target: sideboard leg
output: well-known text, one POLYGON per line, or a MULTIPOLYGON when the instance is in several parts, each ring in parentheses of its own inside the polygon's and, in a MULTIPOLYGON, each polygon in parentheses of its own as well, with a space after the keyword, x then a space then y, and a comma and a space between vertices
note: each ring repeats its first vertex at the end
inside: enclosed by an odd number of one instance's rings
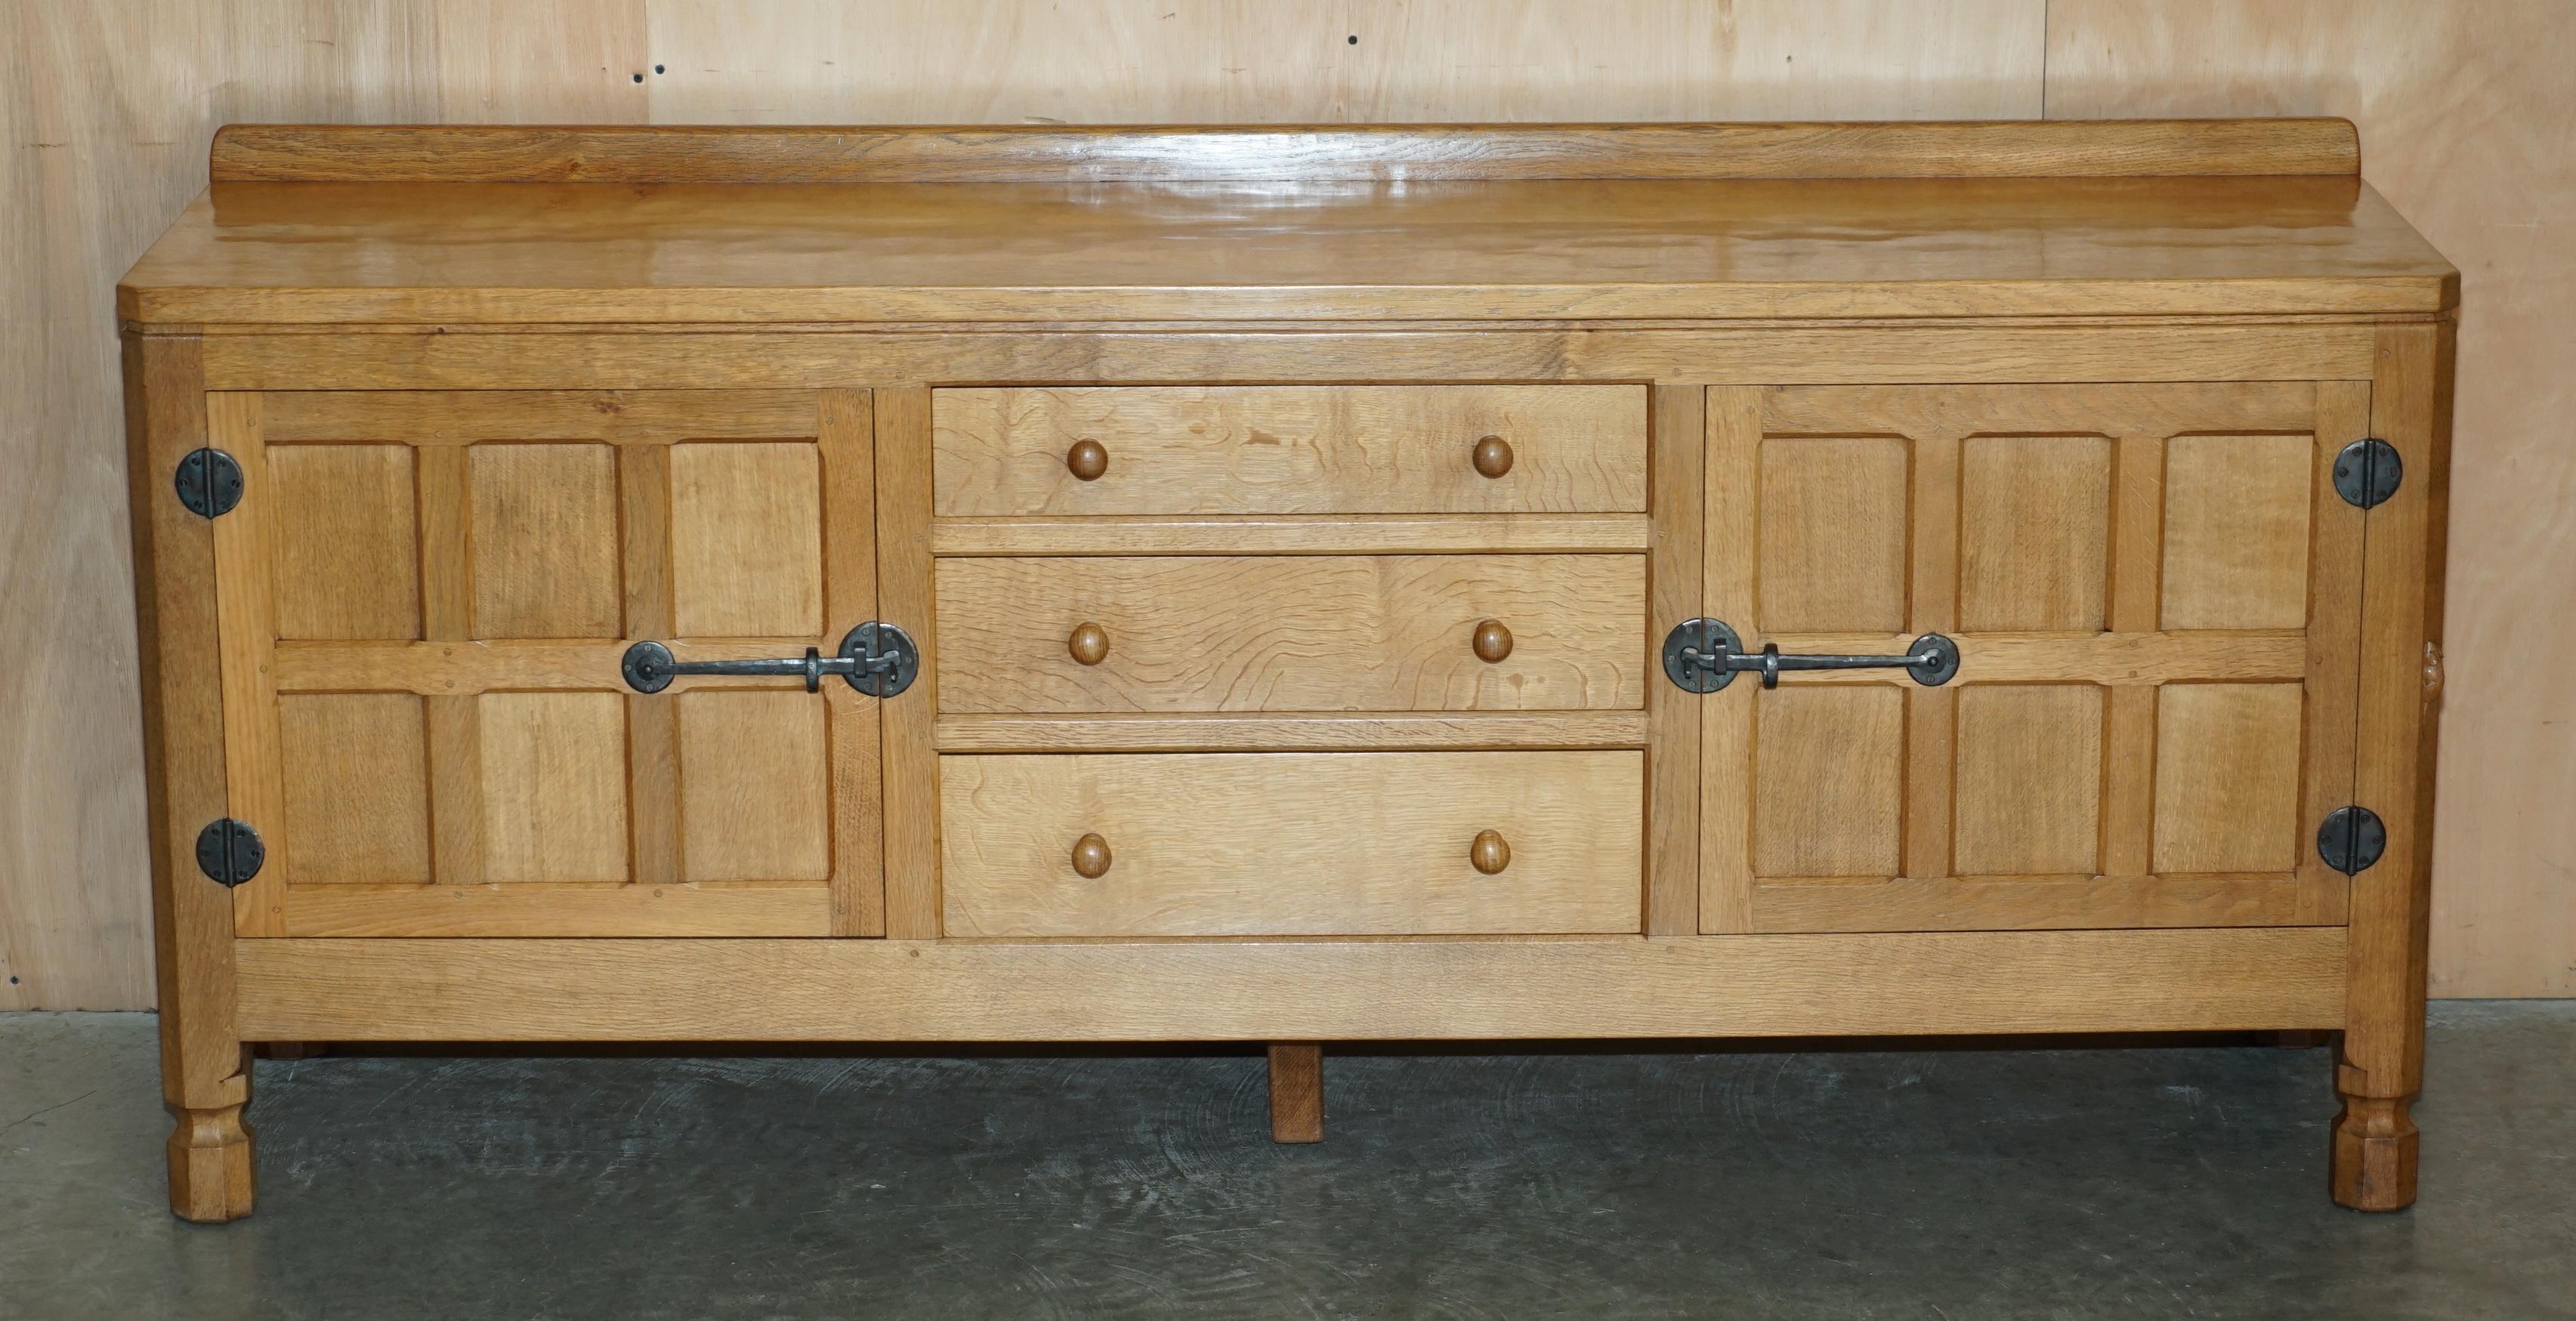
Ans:
POLYGON ((254 1206, 254 1134, 243 1118, 243 1105, 202 1109, 172 1108, 178 1122, 167 1144, 172 1209, 179 1217, 196 1222, 227 1222, 247 1216, 254 1206))
POLYGON ((2419 1131, 2411 1117, 2411 1099, 2346 1095, 2333 1127, 2332 1194, 2337 1204, 2356 1210, 2380 1212, 2406 1209, 2416 1201, 2419 1131))
POLYGON ((252 1136, 241 1115, 250 1098, 250 1056, 235 1028, 234 893, 207 877, 195 862, 195 840, 208 823, 228 815, 212 522, 187 510, 175 496, 171 477, 181 459, 207 442, 205 382, 196 338, 127 334, 124 343, 131 519, 136 579, 141 701, 151 852, 163 1100, 177 1124, 166 1146, 172 1209, 190 1221, 228 1221, 249 1214, 253 1204, 252 1136))
POLYGON ((2378 815, 2386 831, 2383 855, 2352 875, 2349 887, 2345 1021, 2337 1056, 2336 1085, 2344 1103, 2333 1128, 2331 1191, 2337 1204, 2363 1211, 2399 1211, 2416 1200, 2419 1136, 2410 1108, 2423 1083, 2429 916, 2429 877, 2440 686, 2429 660, 2441 637, 2454 336, 2448 324, 2384 326, 2376 334, 2370 432, 2396 447, 2409 474, 2424 474, 2369 511, 2365 544, 2360 703, 2353 800, 2378 815))
POLYGON ((1323 1140, 1323 1099, 1320 1042, 1273 1042, 1268 1045, 1269 1098, 1274 1142, 1283 1143, 1314 1143, 1323 1140))

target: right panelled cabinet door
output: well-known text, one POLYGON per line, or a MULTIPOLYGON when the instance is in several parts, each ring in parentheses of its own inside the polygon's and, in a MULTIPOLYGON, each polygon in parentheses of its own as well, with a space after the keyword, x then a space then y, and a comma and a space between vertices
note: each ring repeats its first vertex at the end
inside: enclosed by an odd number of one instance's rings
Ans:
POLYGON ((2343 922, 2348 885, 2315 846, 2321 820, 2351 801, 2364 511, 2336 493, 2337 453, 2368 432, 2367 382, 2264 383, 1715 388, 1708 393, 1704 605, 1753 654, 1905 655, 1930 633, 1956 642, 1957 673, 1934 686, 1907 668, 1782 671, 1769 689, 1757 668, 1702 696, 1701 928, 1708 933, 2326 924, 2343 922))

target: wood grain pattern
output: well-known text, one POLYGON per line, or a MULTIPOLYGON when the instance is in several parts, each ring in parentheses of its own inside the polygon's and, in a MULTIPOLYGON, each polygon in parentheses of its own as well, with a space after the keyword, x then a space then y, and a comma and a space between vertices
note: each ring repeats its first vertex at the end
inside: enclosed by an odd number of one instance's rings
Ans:
POLYGON ((2100 867, 2104 694, 2091 685, 2038 684, 2003 686, 1980 684, 1964 688, 1957 694, 1954 867, 1965 875, 2096 873, 2100 867))
POLYGON ((148 324, 442 324, 1432 320, 2184 314, 2436 314, 2455 304, 2456 274, 2371 190, 2347 178, 2130 180, 1596 181, 1427 182, 1379 190, 1320 181, 1246 190, 1065 183, 815 185, 762 189, 604 187, 580 184, 235 184, 203 198, 128 272, 119 314, 148 324), (820 269, 803 254, 816 242, 832 242, 836 258, 820 269), (462 225, 479 236, 470 246, 444 241, 462 225))
POLYGON ((465 451, 473 636, 481 638, 543 638, 618 637, 622 629, 616 452, 602 444, 477 445, 465 451))
POLYGON ((1648 550, 1652 534, 1644 514, 1451 514, 1447 515, 1158 517, 1085 516, 1062 518, 940 518, 931 525, 931 549, 940 556, 1505 553, 1518 552, 1640 552, 1648 550))
POLYGON ((2051 109, 2084 116, 2261 111, 2350 115, 2371 144, 2368 177, 2463 269, 2456 496, 2463 536, 2449 559, 2443 667, 2451 673, 2443 715, 2453 754, 2442 768, 2431 962, 2434 995, 2467 997, 2576 995, 2576 895, 2555 866, 2556 832, 2531 825, 2558 819, 2576 768, 2576 695, 2545 660, 2572 644, 2568 627, 2535 617, 2530 603, 2576 597, 2576 450, 2563 443, 2563 420, 2576 405, 2576 377, 2563 370, 2576 319, 2576 250, 2565 230, 2576 196, 2576 161, 2554 148, 2576 125, 2576 98, 2556 54, 2576 39, 2576 12, 2546 0, 2431 7, 2380 0, 2363 3, 2125 5, 2053 0, 2051 109))
POLYGON ((1830 882, 1758 882, 1754 891, 1755 920, 1765 932, 1806 932, 2075 929, 2302 925, 2302 881, 2285 873, 2255 875, 2074 875, 2046 878, 1916 877, 1830 882))
MULTIPOLYGON (((214 521, 214 590, 218 603, 227 795, 231 817, 248 822, 284 822, 286 815, 275 681, 274 551, 270 485, 256 479, 269 470, 262 438, 260 397, 241 393, 210 394, 204 403, 206 441, 236 456, 245 474, 244 496, 232 512, 214 521)), ((232 893, 236 935, 263 936, 280 934, 284 896, 291 881, 291 853, 285 853, 232 893)))
MULTIPOLYGON (((104 308, 81 292, 104 285, 201 183, 206 129, 221 119, 375 118, 603 122, 665 118, 927 123, 1020 118, 1210 121, 1465 116, 1505 119, 2037 113, 2042 17, 2033 3, 1984 6, 1980 18, 1758 7, 1699 17, 1661 4, 1561 18, 1516 5, 1473 22, 1422 12, 1385 43, 1383 10, 1367 6, 1346 20, 1371 35, 1349 60, 1313 61, 1305 38, 1340 44, 1342 19, 1261 21, 1220 5, 1066 41, 1098 20, 997 6, 913 8, 860 25, 744 17, 729 6, 655 4, 652 42, 705 55, 641 86, 622 72, 650 58, 633 5, 449 8, 438 40, 414 40, 414 29, 263 5, 226 18, 167 1, 113 11, 33 0, 0 39, 39 72, 0 93, 0 117, 49 126, 0 174, 33 236, 2 255, 13 316, 32 307, 42 349, 3 368, 37 404, 0 427, 18 475, 5 521, 26 531, 7 567, 14 639, 80 638, 99 655, 126 655, 123 555, 95 440, 114 433, 104 308), (973 60, 972 77, 914 77, 925 59, 973 60), (854 53, 907 76, 849 77, 854 53), (288 16, 332 38, 295 41, 288 16), (1607 50, 1628 76, 1592 73, 1607 50), (47 163, 77 156, 92 168, 65 172, 47 163)), ((2563 337, 2565 270, 2552 221, 2571 175, 2551 151, 2570 104, 2550 53, 2564 47, 2568 17, 2556 4, 2500 4, 2437 12, 2400 4, 2135 7, 2055 1, 2048 16, 2049 110, 2062 114, 2334 113, 2355 116, 2372 139, 2371 179, 2472 272, 2471 382, 2462 402, 2463 444, 2478 456, 2462 496, 2484 534, 2457 563, 2453 732, 2483 754, 2454 760, 2444 858, 2442 969, 2467 995, 2543 991, 2572 961, 2549 955, 2560 895, 2534 879, 2531 795, 2564 780, 2558 688, 2537 656, 2555 646, 2518 603, 2560 596, 2563 467, 2546 418, 2565 414, 2566 379, 2546 365, 2563 337)), ((130 671, 50 667, 21 658, 0 670, 0 700, 26 739, 0 813, 19 884, 0 896, 0 955, 23 984, 0 987, 10 1007, 140 1004, 143 842, 93 824, 141 808, 135 740, 96 736, 119 723, 130 671)))
POLYGON ((2369 327, 2328 322, 2139 324, 2125 320, 2094 324, 1873 325, 1857 337, 1846 327, 1419 329, 1292 333, 1263 329, 1141 333, 1099 326, 1069 337, 950 331, 737 334, 672 329, 656 333, 375 335, 215 335, 200 348, 209 387, 231 389, 417 389, 427 386, 512 390, 562 387, 695 389, 745 384, 829 389, 861 379, 891 385, 1004 378, 1107 383, 1262 381, 1297 375, 1433 383, 1472 378, 1731 384, 2156 381, 2368 379, 2374 357, 2369 327))
POLYGON ((827 631, 823 608, 823 494, 820 456, 815 445, 799 443, 680 444, 670 446, 671 572, 675 600, 673 633, 701 637, 822 635, 827 631))
POLYGON ((1052 715, 942 715, 934 723, 934 742, 941 752, 1153 752, 1645 748, 1649 737, 1649 715, 1634 711, 1550 711, 1542 712, 1409 712, 1258 714, 1224 713, 1052 715))
POLYGON ((2343 1021, 2345 932, 2338 928, 1811 935, 1670 939, 1180 942, 815 941, 786 947, 759 941, 245 941, 238 958, 240 1031, 259 1040, 691 1040, 1034 1041, 1487 1039, 2214 1030, 2333 1026, 2343 1021))
POLYGON ((2182 386, 1775 387, 1733 393, 1730 420, 1710 427, 1710 535, 1762 513, 1762 554, 1707 556, 1708 599, 1730 611, 1747 640, 1797 652, 1896 654, 1917 630, 1954 630, 1966 661, 1954 685, 1928 690, 1887 669, 1797 674, 1728 708, 1731 692, 1703 698, 1702 905, 1723 894, 1734 929, 1829 930, 1844 903, 1855 930, 1918 919, 1928 927, 2341 920, 2346 884, 2294 843, 2330 806, 2349 723, 2359 523, 2323 478, 2368 388, 2340 383, 2217 383, 2182 386), (1786 629, 1778 615, 1851 610, 1865 600, 1883 632, 1786 629), (2033 886, 2026 913, 2006 903, 2012 876, 2033 886), (1853 707, 1842 694, 1877 692, 1881 706, 1853 707))
POLYGON ((1273 1141, 1281 1143, 1314 1143, 1323 1139, 1324 1105, 1321 1045, 1313 1042, 1271 1042, 1266 1048, 1269 1097, 1273 1141))
POLYGON ((277 700, 280 734, 277 751, 283 771, 282 839, 288 875, 298 884, 430 882, 431 876, 429 764, 424 700, 411 694, 288 695, 277 700))
POLYGON ((1643 759, 1637 752, 1281 753, 1124 756, 948 756, 940 759, 945 931, 952 936, 1138 936, 1596 933, 1639 930, 1643 831, 1643 759), (1087 832, 1105 838, 1115 860, 1099 878, 1078 876, 1068 851, 1087 832), (1470 843, 1482 830, 1500 831, 1510 847, 1509 865, 1491 876, 1470 865, 1470 843))
POLYGON ((1062 128, 1047 126, 964 128, 703 127, 688 129, 233 125, 216 134, 211 167, 218 182, 673 183, 1253 182, 1290 180, 1681 179, 2358 175, 2358 140, 2349 124, 2335 121, 2201 121, 2098 123, 2022 121, 1972 123, 1612 125, 1320 125, 1279 128, 1062 128))
POLYGON ((1646 505, 1646 393, 1632 386, 1271 386, 940 390, 933 395, 936 511, 940 516, 1644 512, 1646 505), (1487 436, 1509 443, 1514 460, 1501 477, 1486 477, 1472 463, 1474 449, 1487 436), (1066 453, 1085 439, 1106 449, 1107 471, 1087 481, 1069 469, 1066 453))
MULTIPOLYGON (((2108 591, 2111 443, 2102 437, 1984 436, 1968 439, 1960 449, 1957 534, 1958 628, 1970 631, 2100 631, 2105 623, 2108 591)), ((2248 627, 2298 627, 2302 617, 2248 627)))
POLYGON ((2338 1203, 2364 1210, 2397 1210, 2414 1202, 2417 1137, 2407 1106, 2421 1086, 2429 924, 2433 754, 2440 730, 2426 686, 2425 648, 2440 644, 2454 342, 2445 328, 2424 327, 2381 332, 2382 371, 2371 400, 2372 431, 2392 444, 2425 480, 2406 485, 2367 515, 2354 798, 2382 816, 2388 838, 2383 858, 2354 876, 2351 889, 2350 1011, 2339 1057, 2337 1088, 2347 1108, 2336 1124, 2334 1190, 2338 1203))
POLYGON ((280 638, 409 640, 421 637, 415 467, 412 453, 400 446, 335 444, 271 449, 267 456, 267 480, 271 503, 275 624, 280 638))
POLYGON ((948 645, 939 663, 942 712, 1277 711, 1639 708, 1644 705, 1645 663, 1631 642, 1644 634, 1644 562, 1641 556, 1488 556, 942 560, 937 568, 937 610, 948 645), (1482 619, 1504 620, 1517 641, 1507 661, 1486 663, 1470 647, 1472 631, 1482 619), (1068 654, 1063 639, 1082 622, 1097 622, 1110 639, 1105 661, 1085 666, 1068 654))
POLYGON ((206 822, 228 814, 221 667, 202 663, 220 647, 213 526, 180 505, 160 477, 207 440, 207 417, 197 345, 188 338, 147 341, 133 336, 123 342, 133 558, 142 574, 134 600, 142 682, 141 713, 150 785, 148 831, 163 1099, 177 1123, 167 1146, 172 1210, 193 1221, 231 1220, 250 1213, 255 1190, 251 1138, 239 1117, 249 1098, 249 1057, 238 1029, 233 900, 203 882, 194 865, 194 840, 206 822))
POLYGON ((369 938, 520 938, 533 931, 560 938, 815 937, 830 931, 832 896, 822 884, 596 885, 517 882, 494 885, 439 884, 413 887, 335 886, 297 896, 289 911, 287 934, 294 937, 369 938))
POLYGON ((942 626, 952 621, 934 608, 934 581, 929 539, 933 518, 933 400, 928 389, 894 389, 873 391, 874 449, 878 474, 875 513, 878 618, 905 628, 920 650, 920 671, 911 689, 880 708, 884 849, 884 933, 895 939, 929 938, 940 934, 939 758, 933 743, 933 717, 951 704, 942 691, 942 626))
POLYGON ((1661 640, 1669 630, 1700 611, 1707 531, 1703 513, 1708 393, 1697 386, 1661 387, 1654 391, 1649 474, 1655 520, 1652 550, 1648 558, 1648 626, 1641 642, 1648 656, 1646 711, 1653 735, 1648 752, 1647 856, 1645 931, 1651 935, 1685 935, 1699 932, 1701 717, 1696 698, 1668 682, 1657 682, 1653 666, 1659 665, 1661 640))

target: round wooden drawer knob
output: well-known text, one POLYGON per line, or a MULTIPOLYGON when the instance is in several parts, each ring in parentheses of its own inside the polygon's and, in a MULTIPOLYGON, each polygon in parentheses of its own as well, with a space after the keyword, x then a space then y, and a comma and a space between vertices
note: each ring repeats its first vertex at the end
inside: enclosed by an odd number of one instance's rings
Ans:
POLYGON ((1513 463, 1513 452, 1508 442, 1498 435, 1487 435, 1478 440, 1472 451, 1472 462, 1477 472, 1489 479, 1500 479, 1509 472, 1513 463))
POLYGON ((1488 829, 1479 832, 1472 841, 1469 856, 1471 863, 1478 872, 1488 875, 1499 874, 1508 867, 1511 855, 1510 847, 1501 834, 1494 830, 1488 829))
POLYGON ((1105 874, 1112 862, 1111 852, 1104 838, 1096 833, 1086 833, 1072 846, 1071 859, 1074 870, 1085 879, 1095 879, 1105 874))
POLYGON ((1508 628, 1500 620, 1486 619, 1477 623, 1472 636, 1472 646, 1475 654, 1486 663, 1498 663, 1507 658, 1513 650, 1514 640, 1508 628))
POLYGON ((1087 482, 1096 480, 1105 474, 1108 464, 1108 455, 1104 446, 1096 440, 1085 438, 1074 443, 1067 452, 1066 460, 1068 468, 1077 479, 1087 482))
POLYGON ((1068 636, 1067 648, 1071 656, 1079 663, 1086 666, 1096 666, 1104 660, 1109 650, 1109 639, 1104 629, 1096 623, 1086 621, 1076 626, 1068 636))

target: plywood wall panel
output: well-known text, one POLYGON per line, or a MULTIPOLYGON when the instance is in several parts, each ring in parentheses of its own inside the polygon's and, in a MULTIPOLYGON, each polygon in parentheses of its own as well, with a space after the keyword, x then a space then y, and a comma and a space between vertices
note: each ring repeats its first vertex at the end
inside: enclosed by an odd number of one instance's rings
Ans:
POLYGON ((2552 829, 2576 794, 2576 691, 2554 660, 2576 646, 2576 465, 2567 419, 2576 414, 2576 227, 2576 7, 2559 0, 2294 0, 2137 4, 2116 0, 2052 0, 2046 103, 2050 117, 2270 114, 2348 116, 2361 128, 2364 176, 2462 270, 2450 556, 2445 631, 2444 760, 2439 780, 2431 954, 2432 994, 2455 997, 2576 995, 2576 882, 2552 829))

